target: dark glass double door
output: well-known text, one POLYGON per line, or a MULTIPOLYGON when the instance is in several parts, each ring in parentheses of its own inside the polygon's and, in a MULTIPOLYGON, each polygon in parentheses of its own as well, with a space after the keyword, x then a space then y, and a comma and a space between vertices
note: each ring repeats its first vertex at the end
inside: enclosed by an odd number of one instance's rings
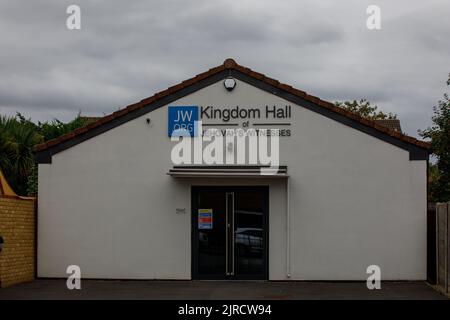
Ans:
POLYGON ((268 279, 267 261, 268 257, 268 187, 259 187, 193 187, 192 192, 192 259, 193 279, 268 279))

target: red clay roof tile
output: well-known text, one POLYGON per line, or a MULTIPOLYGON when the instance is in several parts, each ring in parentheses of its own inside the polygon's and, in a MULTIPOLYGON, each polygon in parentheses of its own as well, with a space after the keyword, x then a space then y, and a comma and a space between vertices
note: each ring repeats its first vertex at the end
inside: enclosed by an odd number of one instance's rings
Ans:
POLYGON ((99 119, 95 122, 91 123, 68 134, 63 135, 57 138, 35 146, 35 151, 42 151, 63 142, 71 139, 92 129, 143 107, 184 88, 198 82, 226 69, 235 69, 249 76, 257 79, 280 89, 314 103, 319 106, 340 114, 394 137, 409 143, 426 149, 430 149, 430 144, 428 143, 403 134, 397 131, 378 125, 375 121, 361 118, 357 115, 338 107, 327 101, 322 100, 317 97, 309 95, 305 92, 292 87, 286 84, 281 83, 277 80, 267 77, 263 74, 254 71, 238 64, 232 59, 226 59, 222 65, 212 68, 205 72, 199 74, 192 78, 185 80, 179 84, 172 86, 167 89, 157 93, 150 97, 144 99, 137 103, 129 105, 125 108, 99 119))

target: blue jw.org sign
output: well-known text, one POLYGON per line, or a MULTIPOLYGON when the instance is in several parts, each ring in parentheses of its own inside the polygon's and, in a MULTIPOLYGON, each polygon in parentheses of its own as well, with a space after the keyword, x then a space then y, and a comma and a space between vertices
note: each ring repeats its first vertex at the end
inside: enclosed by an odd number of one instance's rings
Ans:
POLYGON ((198 106, 169 106, 168 113, 168 137, 177 136, 189 136, 193 137, 198 135, 197 126, 199 118, 198 110, 198 106))

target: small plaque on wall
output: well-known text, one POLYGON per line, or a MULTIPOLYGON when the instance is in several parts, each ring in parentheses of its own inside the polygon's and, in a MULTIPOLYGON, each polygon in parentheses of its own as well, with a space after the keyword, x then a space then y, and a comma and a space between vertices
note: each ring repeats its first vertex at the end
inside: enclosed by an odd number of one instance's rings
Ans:
POLYGON ((176 214, 186 214, 186 208, 176 208, 176 214))

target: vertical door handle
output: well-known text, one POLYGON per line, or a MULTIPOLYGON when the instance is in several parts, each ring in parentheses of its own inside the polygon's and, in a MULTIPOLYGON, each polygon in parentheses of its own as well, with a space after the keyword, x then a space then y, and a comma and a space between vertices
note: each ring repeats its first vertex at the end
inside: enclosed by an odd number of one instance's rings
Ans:
POLYGON ((225 232, 226 240, 225 242, 226 246, 225 250, 226 274, 227 276, 230 275, 229 264, 229 260, 228 262, 229 256, 229 217, 228 210, 229 212, 228 203, 228 193, 226 193, 225 196, 225 219, 226 217, 225 232))
POLYGON ((226 195, 226 254, 226 275, 234 275, 234 254, 235 248, 234 250, 235 244, 234 246, 235 241, 234 236, 235 236, 234 227, 234 192, 227 192, 226 195))
POLYGON ((234 192, 232 192, 231 195, 231 213, 232 217, 231 234, 231 241, 232 245, 231 256, 232 261, 231 266, 231 275, 234 275, 235 271, 235 214, 234 207, 235 209, 234 200, 234 192))

